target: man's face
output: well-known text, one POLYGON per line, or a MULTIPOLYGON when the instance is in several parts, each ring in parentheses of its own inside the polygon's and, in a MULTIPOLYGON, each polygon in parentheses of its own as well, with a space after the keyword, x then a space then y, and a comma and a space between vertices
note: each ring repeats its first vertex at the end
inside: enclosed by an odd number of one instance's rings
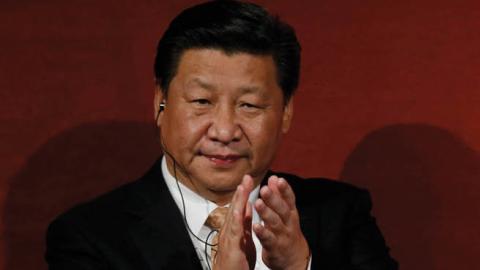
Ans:
POLYGON ((181 57, 176 75, 171 81, 168 91, 168 99, 164 100, 161 91, 157 91, 156 104, 163 100, 167 103, 165 110, 161 112, 157 123, 161 129, 161 138, 164 148, 176 161, 174 173, 174 160, 167 154, 167 162, 170 173, 176 174, 177 179, 204 197, 221 204, 228 202, 245 174, 251 174, 256 184, 260 182, 272 162, 282 134, 288 130, 292 114, 292 102, 285 105, 282 91, 276 81, 276 69, 271 56, 261 56, 245 53, 225 54, 222 50, 208 49, 188 49, 181 57))

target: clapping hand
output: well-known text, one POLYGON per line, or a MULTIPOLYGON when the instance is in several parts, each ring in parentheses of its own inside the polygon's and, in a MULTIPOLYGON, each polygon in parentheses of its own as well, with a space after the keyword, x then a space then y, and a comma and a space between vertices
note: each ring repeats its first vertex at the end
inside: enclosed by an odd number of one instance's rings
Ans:
POLYGON ((307 242, 300 228, 299 216, 295 203, 295 195, 285 179, 274 176, 269 177, 268 184, 260 189, 260 198, 253 204, 264 224, 252 224, 252 206, 248 201, 248 197, 253 188, 253 178, 246 174, 234 195, 224 225, 220 231, 218 251, 213 266, 213 270, 236 269, 241 270, 254 269, 256 260, 256 252, 252 237, 252 228, 262 245, 262 260, 270 269, 297 270, 307 269, 310 252, 307 242))

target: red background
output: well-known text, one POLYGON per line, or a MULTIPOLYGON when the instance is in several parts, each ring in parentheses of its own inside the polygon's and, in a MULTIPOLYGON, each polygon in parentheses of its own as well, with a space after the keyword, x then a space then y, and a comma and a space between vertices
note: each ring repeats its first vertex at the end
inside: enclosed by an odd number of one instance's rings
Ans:
MULTIPOLYGON (((324 176, 343 179, 370 189, 374 200, 374 211, 396 258, 400 261, 402 269, 476 269, 480 247, 480 203, 478 199, 480 168, 480 128, 477 121, 480 115, 480 2, 464 0, 451 1, 435 0, 398 1, 384 0, 317 1, 257 1, 293 24, 303 45, 302 81, 295 100, 296 108, 293 126, 282 147, 275 168, 308 176, 324 176)), ((109 0, 100 1, 82 0, 3 0, 0 6, 0 218, 0 269, 47 269, 42 260, 44 249, 44 231, 49 220, 64 209, 137 177, 152 164, 159 152, 153 122, 153 60, 156 43, 169 21, 181 10, 195 1, 109 0)))

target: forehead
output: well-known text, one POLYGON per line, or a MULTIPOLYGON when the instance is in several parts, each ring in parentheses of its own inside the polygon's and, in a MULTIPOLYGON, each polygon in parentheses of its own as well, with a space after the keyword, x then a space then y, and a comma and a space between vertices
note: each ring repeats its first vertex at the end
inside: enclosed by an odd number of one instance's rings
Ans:
POLYGON ((217 49, 189 49, 184 52, 180 59, 175 77, 173 78, 171 86, 181 84, 181 86, 192 85, 198 85, 205 88, 236 88, 234 89, 243 88, 244 90, 251 89, 275 89, 281 92, 276 79, 276 68, 272 56, 268 55, 257 55, 246 53, 233 53, 229 54, 217 49))

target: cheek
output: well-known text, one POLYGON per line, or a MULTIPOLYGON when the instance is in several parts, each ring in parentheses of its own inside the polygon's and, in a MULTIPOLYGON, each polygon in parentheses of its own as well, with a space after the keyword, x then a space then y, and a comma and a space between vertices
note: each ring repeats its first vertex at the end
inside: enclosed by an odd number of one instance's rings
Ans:
POLYGON ((209 123, 207 119, 202 119, 194 116, 192 117, 188 115, 178 115, 170 120, 169 127, 170 133, 169 131, 170 140, 176 144, 178 148, 189 150, 186 152, 190 152, 195 151, 198 144, 202 139, 206 133, 208 129, 209 123))
POLYGON ((274 153, 277 147, 277 145, 280 139, 281 129, 281 122, 277 118, 265 117, 265 118, 254 121, 247 122, 244 126, 244 131, 247 137, 253 148, 252 150, 258 154, 263 155, 270 153, 274 153))

